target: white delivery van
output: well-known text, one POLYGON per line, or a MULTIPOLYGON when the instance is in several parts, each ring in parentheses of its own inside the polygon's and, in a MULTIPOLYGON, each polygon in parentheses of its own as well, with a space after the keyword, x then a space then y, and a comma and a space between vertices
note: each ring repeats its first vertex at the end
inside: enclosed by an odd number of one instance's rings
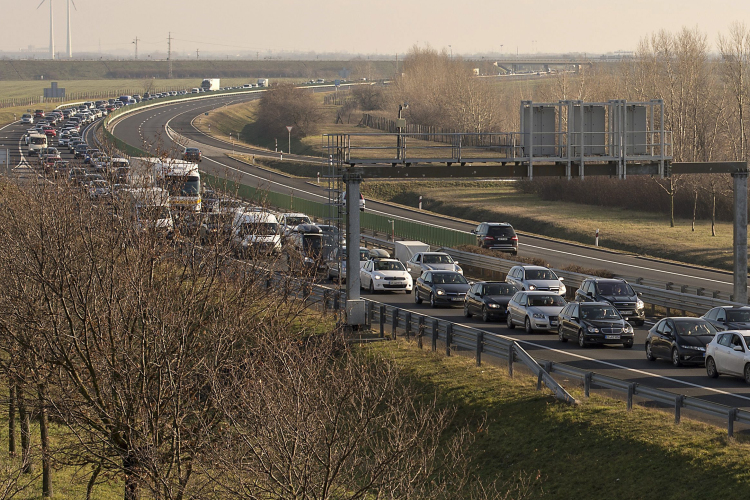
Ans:
POLYGON ((395 248, 394 257, 405 265, 414 255, 420 252, 430 252, 430 245, 417 241, 395 241, 394 244, 395 248))

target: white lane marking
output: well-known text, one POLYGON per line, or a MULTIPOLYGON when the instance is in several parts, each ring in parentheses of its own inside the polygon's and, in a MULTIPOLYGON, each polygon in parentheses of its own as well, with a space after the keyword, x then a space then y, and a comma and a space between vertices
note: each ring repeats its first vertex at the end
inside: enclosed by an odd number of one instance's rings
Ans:
POLYGON ((721 284, 731 285, 734 283, 700 277, 669 271, 640 266, 638 265, 619 262, 593 257, 586 256, 570 252, 531 245, 527 244, 521 244, 524 246, 541 250, 563 254, 611 264, 635 268, 648 271, 657 272, 682 277, 706 281, 721 284))

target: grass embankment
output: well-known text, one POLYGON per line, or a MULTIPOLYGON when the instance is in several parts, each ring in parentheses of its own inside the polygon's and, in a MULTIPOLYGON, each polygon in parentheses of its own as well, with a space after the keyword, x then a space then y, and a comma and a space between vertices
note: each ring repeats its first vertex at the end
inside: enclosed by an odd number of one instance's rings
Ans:
POLYGON ((623 402, 594 395, 586 400, 581 392, 571 391, 582 402, 577 406, 569 406, 554 400, 550 394, 536 391, 536 380, 529 377, 508 378, 506 369, 484 365, 478 368, 473 361, 459 356, 448 357, 417 349, 413 342, 399 341, 371 345, 372 353, 392 359, 423 388, 423 392, 428 398, 436 394, 440 404, 457 409, 458 426, 467 423, 475 428, 482 419, 487 419, 478 433, 475 450, 480 476, 491 477, 497 474, 511 482, 518 474, 538 476, 531 498, 560 498, 581 500, 620 499, 639 499, 746 498, 750 480, 750 444, 734 441, 727 443, 726 430, 683 418, 681 425, 674 425, 672 414, 636 407, 629 413, 623 402))
POLYGON ((717 223, 717 236, 712 238, 709 221, 696 221, 696 232, 691 232, 691 221, 677 219, 675 228, 670 228, 667 216, 646 211, 635 211, 617 208, 608 208, 563 202, 544 201, 534 195, 519 193, 511 182, 364 182, 361 188, 365 196, 415 207, 421 194, 425 210, 474 221, 508 221, 518 230, 593 245, 595 229, 600 229, 600 247, 629 251, 650 256, 723 269, 732 269, 732 227, 730 223, 717 223))

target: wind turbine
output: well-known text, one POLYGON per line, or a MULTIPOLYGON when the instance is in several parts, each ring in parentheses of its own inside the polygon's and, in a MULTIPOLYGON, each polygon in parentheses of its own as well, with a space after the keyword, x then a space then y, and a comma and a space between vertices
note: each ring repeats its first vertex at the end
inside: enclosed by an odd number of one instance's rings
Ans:
POLYGON ((53 9, 52 0, 42 0, 42 1, 37 8, 38 10, 42 6, 45 1, 49 1, 50 11, 50 59, 55 59, 54 42, 53 19, 53 9))
POLYGON ((67 0, 67 55, 68 59, 72 59, 72 52, 71 29, 71 25, 70 8, 71 2, 77 12, 77 7, 73 0, 67 0))

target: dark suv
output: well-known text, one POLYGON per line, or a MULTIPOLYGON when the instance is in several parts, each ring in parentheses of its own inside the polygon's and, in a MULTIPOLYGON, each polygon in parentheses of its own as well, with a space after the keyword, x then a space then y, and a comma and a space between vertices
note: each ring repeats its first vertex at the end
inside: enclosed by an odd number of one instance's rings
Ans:
POLYGON ((506 222, 502 223, 496 223, 482 222, 476 229, 471 231, 476 236, 476 240, 479 247, 498 250, 515 255, 518 253, 518 238, 512 225, 506 222))
POLYGON ((594 278, 588 278, 582 282, 580 288, 576 290, 575 296, 575 300, 581 302, 604 302, 612 304, 626 320, 633 321, 637 326, 642 326, 645 321, 645 311, 643 302, 639 297, 640 294, 635 292, 626 280, 620 279, 594 278))

